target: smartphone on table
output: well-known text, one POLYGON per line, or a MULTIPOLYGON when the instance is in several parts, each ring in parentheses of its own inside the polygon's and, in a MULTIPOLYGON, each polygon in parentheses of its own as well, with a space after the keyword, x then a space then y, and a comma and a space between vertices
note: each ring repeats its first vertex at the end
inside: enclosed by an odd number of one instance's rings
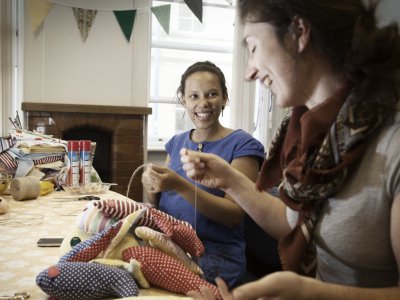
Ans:
POLYGON ((62 243, 63 239, 64 238, 40 238, 37 242, 37 246, 40 247, 60 247, 62 243))

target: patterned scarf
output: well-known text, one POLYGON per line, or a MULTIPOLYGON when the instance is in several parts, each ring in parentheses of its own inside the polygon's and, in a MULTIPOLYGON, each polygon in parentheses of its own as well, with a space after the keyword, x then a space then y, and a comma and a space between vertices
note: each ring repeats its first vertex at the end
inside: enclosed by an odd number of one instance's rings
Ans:
POLYGON ((272 142, 267 159, 264 163, 255 186, 260 190, 270 188, 279 184, 279 196, 290 208, 299 212, 299 218, 296 225, 290 233, 279 241, 279 252, 283 269, 290 270, 306 275, 315 276, 316 266, 316 248, 313 236, 314 227, 318 218, 318 212, 323 201, 334 195, 340 188, 346 176, 348 168, 356 159, 360 157, 365 147, 365 139, 383 122, 384 110, 379 103, 356 102, 348 86, 336 91, 334 95, 313 109, 309 110, 305 107, 295 107, 285 116, 272 142))

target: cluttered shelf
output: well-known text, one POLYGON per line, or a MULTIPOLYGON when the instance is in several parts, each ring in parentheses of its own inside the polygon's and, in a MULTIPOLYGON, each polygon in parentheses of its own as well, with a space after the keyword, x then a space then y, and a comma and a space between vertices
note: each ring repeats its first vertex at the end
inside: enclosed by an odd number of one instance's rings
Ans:
MULTIPOLYGON (((13 295, 19 292, 26 292, 32 300, 48 299, 47 295, 40 289, 36 282, 36 278, 40 272, 57 263, 68 248, 71 236, 75 234, 76 219, 90 200, 78 200, 78 196, 70 194, 64 191, 54 191, 45 196, 41 196, 36 199, 20 201, 14 200, 11 195, 1 195, 0 209, 7 212, 0 215, 0 226, 2 234, 0 236, 0 262, 1 266, 0 277, 0 295, 13 295), (49 237, 65 239, 61 247, 38 247, 36 242, 40 239, 49 237)), ((150 295, 152 299, 170 297, 185 298, 184 296, 152 286, 148 289, 140 288, 138 297, 148 298, 150 295)), ((95 195, 102 199, 118 199, 125 200, 125 196, 107 190, 104 194, 95 195)))

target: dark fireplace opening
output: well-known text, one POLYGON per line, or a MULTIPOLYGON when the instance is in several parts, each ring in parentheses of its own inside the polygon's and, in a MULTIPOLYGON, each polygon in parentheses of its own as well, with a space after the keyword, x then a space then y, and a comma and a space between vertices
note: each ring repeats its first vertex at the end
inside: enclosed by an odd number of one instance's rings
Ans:
POLYGON ((93 167, 97 172, 103 182, 111 182, 112 180, 111 168, 112 150, 112 133, 102 128, 91 126, 79 126, 68 129, 62 132, 62 139, 67 140, 91 140, 92 142, 96 142, 96 147, 94 156, 93 161, 93 167))

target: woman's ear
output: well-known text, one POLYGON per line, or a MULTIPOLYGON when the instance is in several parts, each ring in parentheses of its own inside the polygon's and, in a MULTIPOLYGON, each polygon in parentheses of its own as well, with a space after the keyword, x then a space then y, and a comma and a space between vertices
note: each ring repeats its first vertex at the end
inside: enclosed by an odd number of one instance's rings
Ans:
POLYGON ((227 94, 224 98, 222 105, 223 109, 224 109, 227 104, 228 100, 229 100, 227 94))
POLYGON ((294 16, 292 20, 292 24, 290 26, 290 30, 292 33, 294 37, 297 42, 297 51, 300 53, 304 51, 310 42, 311 34, 311 28, 310 23, 306 20, 298 16, 294 16))

